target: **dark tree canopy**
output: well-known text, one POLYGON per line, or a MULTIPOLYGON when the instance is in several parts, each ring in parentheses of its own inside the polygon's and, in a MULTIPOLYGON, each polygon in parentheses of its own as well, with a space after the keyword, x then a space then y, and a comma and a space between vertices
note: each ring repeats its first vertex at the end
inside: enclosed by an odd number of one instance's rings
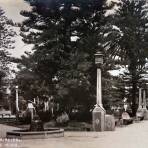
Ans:
POLYGON ((87 109, 92 107, 95 103, 96 85, 96 67, 94 61, 94 54, 98 51, 102 51, 104 55, 104 63, 102 68, 103 76, 103 99, 105 106, 109 106, 108 104, 112 101, 118 100, 118 95, 112 88, 115 84, 119 88, 121 100, 126 96, 124 87, 128 86, 131 88, 129 98, 132 103, 133 114, 135 114, 135 110, 138 84, 141 77, 141 73, 143 73, 147 55, 148 31, 147 7, 145 5, 145 1, 139 1, 139 2, 127 0, 121 0, 118 4, 118 8, 113 15, 106 15, 106 11, 111 10, 115 3, 107 5, 105 0, 45 0, 47 1, 35 0, 31 1, 27 0, 32 6, 32 12, 22 11, 21 14, 27 18, 23 23, 21 29, 21 33, 24 42, 30 44, 30 43, 34 44, 33 50, 32 54, 28 53, 26 57, 22 57, 22 68, 26 69, 30 72, 37 74, 39 80, 46 82, 46 87, 50 90, 50 94, 54 93, 57 97, 65 106, 83 104, 87 109), (125 77, 120 78, 116 81, 110 77, 108 71, 115 67, 117 65, 128 65, 128 73, 125 73, 126 78, 128 75, 130 79, 127 85, 124 81, 125 77))
POLYGON ((128 87, 130 87, 130 95, 131 93, 130 99, 132 103, 133 111, 134 116, 136 111, 135 105, 136 107, 136 102, 138 90, 137 90, 140 78, 145 69, 146 58, 147 56, 146 52, 148 45, 148 16, 147 18, 148 13, 148 9, 146 5, 146 1, 139 1, 121 0, 121 1, 118 5, 119 8, 117 9, 113 18, 113 23, 111 24, 115 26, 108 36, 108 41, 106 45, 106 46, 110 47, 108 51, 109 55, 114 57, 117 58, 120 65, 128 65, 128 69, 129 73, 125 73, 125 77, 130 77, 128 87))
MULTIPOLYGON (((50 83, 49 89, 53 89, 56 95, 60 98, 65 100, 66 104, 80 103, 85 104, 88 108, 92 107, 95 103, 96 79, 96 67, 94 63, 94 55, 96 51, 101 50, 105 52, 102 47, 103 37, 105 30, 105 25, 109 16, 105 16, 106 11, 111 8, 112 8, 113 4, 109 5, 111 6, 106 5, 106 0, 51 0, 46 3, 46 5, 40 1, 31 1, 33 8, 31 12, 22 11, 21 14, 29 18, 22 23, 21 33, 24 42, 34 44, 33 54, 28 54, 28 61, 31 60, 30 64, 27 64, 26 56, 22 58, 22 63, 30 70, 34 72, 39 75, 40 79, 45 80, 49 85, 50 83)), ((108 77, 108 74, 104 73, 108 70, 106 65, 103 76, 108 77)), ((108 83, 104 83, 104 85, 108 85, 108 83)))

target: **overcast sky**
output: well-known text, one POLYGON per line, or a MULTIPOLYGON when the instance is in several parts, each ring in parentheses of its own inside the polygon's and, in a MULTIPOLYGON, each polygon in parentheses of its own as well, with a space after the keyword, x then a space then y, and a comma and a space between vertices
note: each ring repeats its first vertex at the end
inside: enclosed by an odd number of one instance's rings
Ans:
MULTIPOLYGON (((23 10, 30 10, 30 8, 28 4, 23 1, 25 0, 0 0, 0 6, 5 12, 6 16, 10 19, 11 19, 15 22, 22 22, 24 19, 24 17, 20 15, 20 11, 23 10)), ((21 37, 19 35, 19 29, 17 29, 18 36, 16 36, 16 38, 15 49, 11 50, 11 53, 14 55, 12 56, 19 57, 24 53, 24 51, 29 50, 30 50, 32 46, 30 44, 29 46, 24 44, 21 40, 21 37)))

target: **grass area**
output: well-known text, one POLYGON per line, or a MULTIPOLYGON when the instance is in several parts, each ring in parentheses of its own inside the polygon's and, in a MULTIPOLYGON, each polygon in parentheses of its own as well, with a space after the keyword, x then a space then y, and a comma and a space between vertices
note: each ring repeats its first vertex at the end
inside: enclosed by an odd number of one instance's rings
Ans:
MULTIPOLYGON (((58 125, 54 122, 56 121, 52 121, 44 123, 44 128, 48 128, 55 127, 62 128, 66 131, 92 131, 92 124, 90 123, 82 122, 70 121, 69 123, 62 125, 58 125)), ((9 125, 20 128, 28 128, 31 126, 28 124, 16 124, 16 122, 12 123, 11 121, 11 123, 7 123, 7 125, 9 125)))
POLYGON ((45 127, 50 128, 48 127, 53 127, 54 126, 55 127, 56 126, 60 128, 62 128, 66 131, 91 131, 92 129, 92 124, 90 123, 82 122, 70 121, 69 123, 62 125, 57 125, 53 122, 55 121, 50 121, 52 122, 45 123, 45 127))

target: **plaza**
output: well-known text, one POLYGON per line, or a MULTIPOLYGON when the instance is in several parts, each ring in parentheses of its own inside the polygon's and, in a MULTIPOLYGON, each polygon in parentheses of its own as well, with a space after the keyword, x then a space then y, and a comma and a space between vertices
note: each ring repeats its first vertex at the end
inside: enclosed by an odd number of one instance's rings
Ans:
MULTIPOLYGON (((84 148, 109 148, 107 147, 114 148, 143 148, 147 147, 148 143, 147 137, 148 129, 148 121, 142 121, 127 126, 119 127, 113 132, 109 131, 99 132, 84 132, 86 131, 80 132, 66 132, 64 133, 64 137, 58 138, 42 139, 38 139, 22 140, 17 144, 18 148, 54 148, 75 148, 79 147, 84 148)), ((14 127, 7 126, 1 124, 0 127, 0 134, 3 139, 6 135, 6 131, 14 129, 14 127)), ((9 145, 9 147, 14 147, 17 145, 9 145)), ((8 145, 3 145, 3 148, 8 147, 8 145)), ((10 144, 13 142, 8 142, 6 143, 10 144)))

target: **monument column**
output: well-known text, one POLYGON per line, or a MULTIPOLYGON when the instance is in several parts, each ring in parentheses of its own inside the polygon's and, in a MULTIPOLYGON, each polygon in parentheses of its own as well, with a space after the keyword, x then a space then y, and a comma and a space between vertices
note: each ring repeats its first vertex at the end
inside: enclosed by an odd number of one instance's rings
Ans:
POLYGON ((93 130, 96 131, 104 131, 105 129, 105 109, 103 108, 102 101, 102 90, 101 75, 101 64, 103 64, 103 56, 101 52, 97 52, 95 55, 95 63, 97 66, 97 80, 96 95, 96 104, 92 114, 93 126, 93 130))
POLYGON ((148 111, 146 105, 147 107, 146 100, 146 89, 144 89, 143 92, 143 106, 144 116, 144 120, 148 120, 148 111))
POLYGON ((138 109, 142 109, 142 88, 139 88, 139 98, 138 109))
POLYGON ((147 109, 146 106, 146 90, 144 88, 143 93, 143 109, 147 109))
POLYGON ((97 94, 96 98, 97 98, 96 104, 101 107, 103 108, 102 101, 102 88, 101 83, 102 85, 101 74, 101 69, 99 68, 97 68, 97 87, 96 88, 97 94))
POLYGON ((139 88, 139 99, 138 108, 136 113, 136 117, 141 120, 144 118, 144 111, 142 107, 142 88, 139 88))

